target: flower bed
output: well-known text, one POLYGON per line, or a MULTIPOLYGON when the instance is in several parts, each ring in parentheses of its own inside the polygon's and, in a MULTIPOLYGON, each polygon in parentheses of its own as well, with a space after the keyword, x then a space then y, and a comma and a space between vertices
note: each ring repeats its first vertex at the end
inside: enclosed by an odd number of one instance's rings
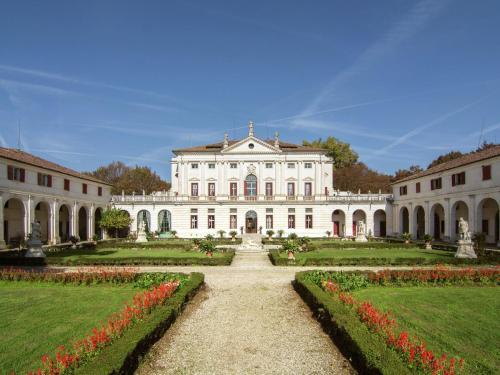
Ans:
POLYGON ((140 274, 131 269, 125 269, 116 271, 95 269, 90 272, 60 273, 53 272, 45 273, 11 269, 0 271, 0 280, 17 284, 36 283, 36 285, 79 285, 83 287, 98 288, 102 285, 132 285, 143 290, 135 292, 132 299, 121 309, 113 313, 79 339, 74 338, 70 345, 61 345, 56 349, 47 348, 47 352, 40 357, 40 366, 31 373, 55 374, 74 373, 84 373, 88 374, 103 373, 101 369, 106 368, 106 372, 132 373, 138 365, 139 359, 164 332, 180 312, 184 304, 203 282, 203 274, 193 273, 189 275, 160 273, 140 274))
POLYGON ((450 375, 459 372, 464 365, 464 360, 454 355, 433 352, 424 341, 411 335, 405 330, 399 328, 398 323, 390 311, 383 311, 367 300, 360 300, 351 292, 369 287, 373 288, 388 287, 414 286, 423 287, 451 285, 486 286, 498 286, 500 271, 499 267, 477 270, 472 269, 452 270, 442 267, 437 267, 431 270, 393 271, 383 271, 375 273, 341 273, 318 271, 298 273, 294 283, 295 288, 312 308, 319 313, 319 318, 323 326, 343 351, 345 355, 353 358, 353 363, 361 373, 386 373, 390 374, 421 373, 450 375))

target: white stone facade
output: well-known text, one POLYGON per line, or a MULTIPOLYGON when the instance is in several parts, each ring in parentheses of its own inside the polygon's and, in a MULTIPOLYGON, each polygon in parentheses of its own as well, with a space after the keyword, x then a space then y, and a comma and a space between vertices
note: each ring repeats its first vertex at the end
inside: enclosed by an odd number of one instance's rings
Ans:
POLYGON ((262 140, 254 136, 252 123, 249 123, 249 136, 239 141, 229 141, 226 135, 222 143, 173 151, 175 155, 171 160, 172 174, 172 188, 170 192, 150 195, 113 196, 113 205, 128 212, 133 220, 130 232, 136 232, 140 221, 147 220, 149 230, 161 232, 175 230, 180 237, 202 237, 208 234, 216 235, 222 229, 227 235, 232 230, 246 233, 284 230, 285 235, 295 233, 301 236, 318 237, 327 236, 327 231, 336 236, 355 236, 356 222, 362 219, 366 224, 367 234, 380 236, 391 234, 393 229, 386 223, 392 223, 387 194, 355 194, 334 191, 332 177, 332 161, 323 150, 294 145, 279 141, 277 134, 274 140, 262 140))
POLYGON ((393 187, 394 202, 393 207, 393 221, 392 225, 395 233, 411 233, 414 238, 420 238, 425 234, 429 234, 436 239, 447 241, 456 241, 458 234, 458 224, 460 217, 467 221, 471 232, 484 232, 488 243, 498 243, 499 237, 500 172, 500 147, 496 147, 490 150, 474 153, 395 183, 393 187))
POLYGON ((31 223, 39 220, 41 229, 42 241, 53 244, 68 240, 70 236, 78 236, 81 240, 91 239, 96 232, 102 236, 101 232, 96 225, 96 217, 109 206, 110 198, 110 186, 104 183, 65 168, 35 157, 21 151, 10 149, 0 149, 0 223, 0 247, 4 247, 8 243, 16 240, 25 239, 31 231, 31 223))

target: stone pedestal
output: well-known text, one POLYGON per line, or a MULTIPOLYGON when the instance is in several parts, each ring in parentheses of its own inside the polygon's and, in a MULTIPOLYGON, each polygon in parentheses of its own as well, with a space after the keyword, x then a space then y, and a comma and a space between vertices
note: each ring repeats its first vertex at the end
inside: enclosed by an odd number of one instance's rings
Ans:
POLYGON ((42 246, 42 242, 38 239, 34 239, 32 240, 28 240, 27 244, 28 248, 28 249, 25 254, 25 257, 46 257, 46 256, 43 251, 42 246))
POLYGON ((360 232, 358 232, 355 238, 355 241, 358 242, 368 242, 368 240, 365 234, 360 232))
POLYGON ((136 243, 141 243, 148 242, 147 236, 145 231, 139 231, 137 235, 136 243))
POLYGON ((456 259, 457 258, 463 258, 474 259, 478 257, 475 253, 473 246, 473 242, 469 240, 458 240, 457 243, 457 250, 455 254, 456 259))

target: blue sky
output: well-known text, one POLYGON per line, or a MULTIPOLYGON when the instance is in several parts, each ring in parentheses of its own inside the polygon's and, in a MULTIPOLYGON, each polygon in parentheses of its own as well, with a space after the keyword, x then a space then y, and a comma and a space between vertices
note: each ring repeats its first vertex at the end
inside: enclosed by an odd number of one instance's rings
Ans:
POLYGON ((78 170, 90 170, 113 160, 150 166, 166 179, 170 178, 169 161, 173 148, 221 141, 226 130, 232 139, 245 136, 248 119, 256 122, 256 136, 267 138, 278 130, 282 139, 293 142, 332 135, 351 144, 371 168, 390 173, 413 164, 427 165, 435 156, 453 149, 468 151, 476 147, 481 140, 500 142, 500 1, 439 0, 396 1, 210 1, 81 1, 4 1, 0 9, 0 145, 17 148, 17 129, 20 122, 22 149, 78 170))

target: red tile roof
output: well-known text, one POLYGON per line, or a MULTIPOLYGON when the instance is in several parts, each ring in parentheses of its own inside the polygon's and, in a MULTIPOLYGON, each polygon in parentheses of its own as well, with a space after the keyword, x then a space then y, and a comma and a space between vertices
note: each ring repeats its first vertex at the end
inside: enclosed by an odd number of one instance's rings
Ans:
POLYGON ((489 159, 495 157, 500 156, 500 145, 499 145, 486 149, 482 151, 472 152, 450 161, 439 164, 422 172, 416 173, 412 175, 399 180, 392 183, 392 185, 395 184, 415 179, 452 169, 462 167, 469 164, 489 159))
POLYGON ((111 185, 105 182, 93 177, 76 171, 57 164, 46 160, 26 152, 20 150, 9 148, 4 148, 0 147, 0 157, 19 162, 45 169, 86 180, 102 184, 111 185))
MULTIPOLYGON (((223 141, 218 143, 197 146, 188 148, 177 149, 172 151, 176 154, 179 152, 220 152, 223 148, 223 141)), ((325 149, 310 147, 279 141, 279 148, 285 152, 321 152, 326 153, 325 149)), ((241 141, 242 140, 228 140, 228 146, 231 146, 241 141)), ((274 147, 274 140, 262 140, 266 143, 274 147)))

